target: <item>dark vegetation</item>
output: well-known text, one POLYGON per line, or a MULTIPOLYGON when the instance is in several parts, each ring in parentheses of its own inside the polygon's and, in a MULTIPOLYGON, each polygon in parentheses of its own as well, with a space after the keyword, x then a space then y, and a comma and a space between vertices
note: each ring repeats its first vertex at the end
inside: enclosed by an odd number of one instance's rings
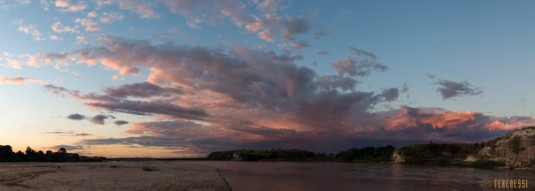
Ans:
POLYGON ((104 157, 91 157, 81 156, 75 153, 67 153, 67 150, 64 148, 60 148, 57 152, 53 152, 49 150, 45 152, 41 151, 42 150, 36 151, 29 147, 28 146, 24 153, 21 151, 13 152, 11 145, 0 145, 0 162, 101 162, 107 159, 104 157))
POLYGON ((399 154, 403 156, 405 160, 404 164, 426 164, 431 165, 454 166, 464 167, 485 168, 489 169, 505 165, 504 161, 497 161, 485 159, 479 159, 473 162, 463 161, 471 154, 476 155, 479 149, 485 146, 485 143, 465 144, 438 144, 429 142, 429 144, 418 144, 404 147, 399 150, 399 154))
POLYGON ((214 152, 207 156, 207 160, 218 160, 227 161, 231 160, 248 161, 285 161, 308 162, 390 162, 392 153, 394 152, 395 148, 394 146, 388 145, 389 146, 354 148, 335 154, 316 153, 308 151, 295 149, 287 150, 280 149, 264 150, 238 150, 214 152))
MULTIPOLYGON (((391 162, 395 147, 391 145, 386 146, 372 147, 352 148, 335 154, 315 153, 309 151, 293 149, 291 150, 275 149, 269 150, 242 150, 222 151, 210 153, 205 160, 234 161, 284 161, 307 162, 357 162, 361 163, 376 162, 391 162)), ((470 144, 438 144, 430 142, 429 144, 417 144, 404 147, 398 150, 399 154, 402 155, 405 161, 404 164, 432 165, 483 168, 489 169, 505 165, 504 161, 497 161, 485 159, 480 159, 472 162, 464 161, 471 154, 476 155, 478 150, 486 145, 482 143, 470 144)))
POLYGON ((480 146, 477 144, 442 144, 431 143, 427 144, 418 144, 404 147, 399 150, 400 154, 404 156, 405 163, 410 164, 431 164, 446 165, 456 160, 464 160, 467 156, 471 154, 475 154, 480 146))
POLYGON ((524 149, 521 146, 521 140, 519 136, 515 136, 509 140, 508 144, 509 146, 516 155, 517 159, 518 158, 518 154, 524 149))
POLYGON ((335 161, 348 162, 391 162, 391 157, 395 149, 395 147, 391 145, 386 145, 388 146, 373 147, 353 148, 346 151, 342 151, 335 156, 335 161))

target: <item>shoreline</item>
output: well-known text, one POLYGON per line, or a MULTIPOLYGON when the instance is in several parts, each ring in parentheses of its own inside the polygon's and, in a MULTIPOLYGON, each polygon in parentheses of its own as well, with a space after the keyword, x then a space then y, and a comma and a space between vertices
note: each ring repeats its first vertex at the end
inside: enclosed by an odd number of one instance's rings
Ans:
POLYGON ((203 190, 232 191, 230 185, 221 174, 217 168, 199 164, 188 163, 181 161, 150 161, 136 162, 111 161, 99 163, 29 163, 25 162, 17 163, 0 163, 0 169, 2 169, 0 176, 0 190, 11 190, 15 191, 32 190, 77 190, 81 191, 90 190, 182 190, 203 190))

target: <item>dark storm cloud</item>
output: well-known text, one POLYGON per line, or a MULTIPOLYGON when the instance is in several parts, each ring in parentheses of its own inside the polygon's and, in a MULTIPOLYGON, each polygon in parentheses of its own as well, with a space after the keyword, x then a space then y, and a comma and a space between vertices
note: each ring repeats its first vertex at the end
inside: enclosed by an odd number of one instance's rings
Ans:
POLYGON ((463 81, 459 82, 447 80, 439 80, 438 83, 440 87, 437 88, 437 90, 442 96, 443 100, 445 100, 456 97, 460 96, 471 95, 480 95, 484 92, 480 89, 482 88, 475 87, 468 82, 467 81, 463 81))
POLYGON ((113 88, 111 87, 105 89, 104 91, 107 95, 118 98, 126 98, 131 96, 134 97, 139 97, 143 98, 155 96, 171 96, 175 94, 179 94, 183 92, 179 89, 167 88, 163 88, 157 85, 152 84, 148 82, 144 82, 140 83, 128 84, 113 88))
MULTIPOLYGON (((152 93, 169 96, 170 94, 182 92, 172 88, 157 88, 152 85, 148 85, 144 83, 135 83, 137 84, 124 85, 117 88, 108 88, 103 91, 108 94, 102 95, 92 93, 84 95, 80 95, 79 91, 74 90, 70 90, 66 88, 51 85, 47 85, 44 87, 56 95, 63 96, 63 93, 67 93, 75 98, 83 100, 98 101, 85 103, 89 106, 95 107, 117 112, 139 115, 146 115, 159 114, 168 115, 176 118, 180 118, 201 120, 209 116, 203 109, 197 108, 188 108, 174 105, 174 104, 162 101, 151 101, 153 102, 131 100, 122 99, 129 96, 141 97, 148 96, 152 93)), ((109 117, 115 120, 114 116, 97 115, 89 120, 95 124, 103 124, 103 120, 109 117)), ((73 114, 69 115, 69 119, 80 118, 80 120, 87 117, 73 114)))
MULTIPOLYGON (((470 136, 478 140, 494 136, 498 132, 530 122, 527 118, 504 119, 475 113, 454 112, 440 109, 416 108, 406 108, 381 112, 374 112, 375 105, 396 100, 401 92, 398 88, 389 88, 376 92, 364 92, 357 89, 358 79, 377 71, 383 71, 388 68, 374 60, 374 55, 361 52, 353 58, 337 61, 333 65, 340 75, 319 75, 309 68, 295 64, 300 57, 260 50, 253 50, 238 46, 228 51, 201 47, 180 46, 171 44, 153 45, 147 41, 133 40, 111 37, 100 38, 100 44, 71 53, 77 63, 99 63, 123 75, 138 75, 138 71, 149 71, 146 83, 129 84, 107 89, 100 93, 81 94, 76 91, 58 88, 52 89, 88 101, 87 106, 111 111, 143 115, 164 115, 166 120, 143 123, 133 123, 127 132, 133 137, 102 139, 88 139, 83 144, 121 144, 168 147, 184 146, 191 150, 227 149, 278 146, 300 148, 308 147, 328 150, 349 145, 358 140, 387 140, 409 142, 423 139, 412 135, 423 135, 424 139, 443 140, 468 140, 470 136), (507 125, 508 120, 515 121, 515 126, 507 125)), ((477 92, 469 85, 469 90, 457 88, 457 95, 477 92)))
POLYGON ((353 90, 358 82, 354 79, 349 77, 344 77, 336 75, 322 75, 324 76, 319 76, 316 81, 316 84, 319 88, 324 89, 334 89, 339 88, 345 91, 349 90, 353 90))
POLYGON ((68 152, 71 150, 83 150, 85 149, 84 146, 80 145, 56 145, 49 148, 55 151, 56 151, 62 148, 65 148, 67 151, 68 152))
POLYGON ((114 124, 119 126, 124 125, 130 123, 128 121, 120 120, 116 120, 114 123, 114 124))
POLYGON ((94 117, 90 119, 90 123, 91 122, 94 124, 103 125, 105 124, 105 120, 109 118, 108 116, 99 114, 100 115, 95 115, 94 117))
POLYGON ((134 114, 146 115, 153 114, 159 114, 168 115, 176 118, 180 118, 200 120, 209 116, 203 109, 197 108, 188 108, 177 106, 164 102, 155 102, 135 101, 123 100, 119 102, 97 102, 87 103, 88 106, 106 109, 112 111, 134 114))
POLYGON ((290 39, 291 38, 295 35, 302 34, 306 34, 309 30, 311 26, 310 21, 302 17, 289 17, 283 22, 282 26, 284 27, 283 32, 282 34, 284 38, 290 39))
POLYGON ((377 59, 375 54, 371 52, 366 51, 352 47, 347 48, 354 54, 358 56, 368 57, 369 58, 375 60, 377 59))
POLYGON ((75 114, 71 114, 67 116, 68 119, 75 120, 81 120, 86 119, 86 116, 76 113, 75 114))
MULTIPOLYGON (((100 38, 101 46, 87 47, 71 54, 80 62, 92 63, 107 60, 99 63, 124 75, 137 75, 141 68, 150 68, 146 84, 129 84, 114 88, 105 89, 104 94, 92 93, 85 95, 75 94, 81 99, 89 101, 88 106, 119 112, 146 115, 165 115, 178 119, 201 120, 207 121, 209 125, 197 127, 200 129, 211 129, 210 132, 219 132, 215 129, 227 130, 242 135, 247 143, 265 143, 287 145, 308 144, 314 140, 333 141, 340 135, 350 140, 357 134, 346 132, 365 131, 379 124, 376 115, 368 111, 378 103, 392 101, 397 98, 398 90, 394 88, 378 93, 357 91, 354 86, 358 83, 351 75, 347 76, 329 75, 319 76, 311 69, 295 64, 294 61, 302 59, 300 55, 277 54, 269 51, 253 50, 238 46, 228 52, 218 49, 171 45, 153 45, 145 41, 109 37, 100 38), (312 132, 305 135, 315 135, 305 141, 287 141, 288 137, 297 138, 301 131, 312 132), (240 127, 238 121, 249 119, 254 125, 240 127), (167 95, 144 97, 149 100, 133 100, 131 99, 161 93, 167 95), (179 89, 184 92, 161 92, 163 87, 171 89, 179 89), (269 136, 280 134, 279 138, 269 136), (263 124, 272 120, 268 126, 263 124), (221 99, 220 103, 212 102, 221 99), (260 140, 252 140, 253 136, 260 140), (276 118, 281 120, 272 121, 276 118)), ((364 77, 375 71, 383 71, 387 67, 369 60, 355 61, 345 68, 354 76, 364 77)), ((133 129, 128 132, 145 132, 139 135, 167 136, 171 135, 180 138, 179 134, 185 131, 174 132, 182 125, 176 122, 151 125, 157 128, 150 131, 133 129)), ((221 140, 232 136, 223 133, 223 137, 205 137, 205 140, 221 140)), ((299 34, 307 30, 290 29, 288 33, 299 34)), ((74 92, 62 88, 60 92, 74 92)), ((133 124, 132 127, 140 128, 140 125, 133 124)), ((197 130, 192 127, 191 131, 197 130)))
POLYGON ((329 55, 329 52, 325 51, 316 51, 316 55, 325 56, 325 55, 329 55))
POLYGON ((391 88, 383 90, 382 95, 385 101, 393 101, 397 99, 399 95, 399 90, 396 88, 391 88))
POLYGON ((336 62, 332 63, 332 67, 338 72, 341 77, 345 74, 346 74, 352 77, 361 76, 365 76, 369 75, 372 71, 385 71, 388 67, 379 63, 374 60, 365 59, 363 60, 359 60, 349 57, 348 57, 343 60, 337 60, 336 62))
POLYGON ((307 41, 301 40, 296 40, 294 37, 295 35, 306 34, 309 30, 311 27, 310 21, 307 19, 300 17, 289 17, 282 23, 283 29, 282 34, 282 38, 289 42, 290 45, 295 48, 300 49, 305 48, 310 46, 307 41))
POLYGON ((65 93, 70 95, 74 97, 79 97, 79 92, 77 91, 72 91, 63 87, 56 86, 49 84, 42 87, 44 88, 44 89, 51 92, 55 95, 63 97, 65 96, 65 93))

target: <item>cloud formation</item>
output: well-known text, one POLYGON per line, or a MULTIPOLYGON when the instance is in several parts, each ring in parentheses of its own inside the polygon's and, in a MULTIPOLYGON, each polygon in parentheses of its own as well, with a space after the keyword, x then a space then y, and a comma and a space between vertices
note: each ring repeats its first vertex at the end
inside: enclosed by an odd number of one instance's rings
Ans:
POLYGON ((66 118, 73 120, 82 120, 87 118, 83 115, 76 113, 75 114, 71 114, 66 118))
POLYGON ((296 35, 305 34, 310 30, 311 26, 310 21, 302 17, 290 17, 282 23, 283 28, 282 35, 283 38, 288 41, 291 46, 295 48, 301 49, 309 46, 309 44, 305 41, 301 40, 297 40, 293 37, 296 35))
POLYGON ((50 132, 45 132, 45 134, 57 135, 62 136, 78 136, 83 137, 87 136, 91 136, 94 134, 84 133, 77 133, 73 131, 52 131, 50 132))
POLYGON ((512 117, 501 117, 489 116, 481 113, 468 111, 462 112, 456 112, 438 108, 414 108, 402 105, 401 109, 389 111, 383 114, 382 120, 384 123, 386 132, 393 138, 412 140, 435 140, 451 142, 471 142, 484 141, 503 134, 513 129, 519 128, 535 124, 535 119, 528 117, 522 117, 518 116, 512 117))
POLYGON ((97 115, 95 115, 92 119, 91 117, 90 122, 93 122, 91 123, 99 125, 103 125, 105 124, 105 120, 109 118, 110 117, 105 115, 99 114, 97 115))
POLYGON ((120 120, 116 120, 114 123, 114 124, 119 126, 128 124, 129 122, 128 121, 120 120))
POLYGON ((74 150, 84 150, 85 148, 84 146, 80 145, 56 145, 48 148, 51 149, 55 151, 57 151, 62 148, 66 149, 67 151, 68 152, 74 150))
POLYGON ((28 35, 32 36, 33 40, 38 41, 46 40, 46 36, 45 38, 39 30, 38 31, 37 25, 33 24, 24 24, 21 22, 19 22, 19 26, 17 29, 18 31, 28 35))
POLYGON ((104 90, 105 93, 110 96, 119 98, 136 97, 144 98, 156 96, 166 97, 171 96, 175 94, 179 94, 183 92, 179 89, 169 88, 163 88, 157 85, 147 82, 141 82, 143 83, 126 84, 115 88, 109 87, 104 90))
POLYGON ((39 83, 37 84, 43 83, 42 81, 36 78, 30 78, 18 77, 14 78, 4 77, 0 77, 0 84, 5 84, 5 83, 9 84, 13 84, 30 83, 39 83))
MULTIPOLYGON (((313 70, 293 63, 300 56, 280 55, 267 51, 253 50, 238 46, 228 52, 218 49, 171 45, 153 45, 145 41, 131 40, 111 37, 101 38, 100 46, 86 48, 60 56, 50 53, 46 59, 53 61, 68 58, 78 62, 90 64, 100 64, 117 71, 122 75, 139 75, 140 71, 150 71, 146 82, 107 88, 101 93, 80 94, 80 92, 50 85, 46 87, 54 93, 62 95, 66 94, 76 98, 88 101, 86 105, 111 111, 142 115, 162 115, 173 121, 174 126, 184 123, 191 125, 197 121, 205 121, 206 125, 198 126, 193 125, 197 128, 222 129, 232 133, 242 134, 245 142, 258 144, 275 145, 279 142, 286 142, 286 138, 303 134, 312 135, 313 139, 291 141, 284 144, 293 145, 313 142, 317 139, 334 140, 338 134, 350 140, 360 135, 346 132, 368 131, 379 122, 371 119, 376 118, 369 110, 379 103, 397 100, 398 92, 396 87, 377 92, 360 92, 355 89, 356 80, 351 77, 358 75, 363 77, 381 67, 369 64, 347 66, 349 70, 359 71, 355 75, 343 76, 318 76, 313 70), (340 92, 338 88, 344 89, 346 93, 340 92), (273 121, 274 117, 280 120, 273 121)), ((169 123, 157 123, 156 127, 166 126, 164 134, 161 129, 144 130, 142 134, 153 138, 170 133, 171 129, 169 123)))
POLYGON ((146 4, 139 0, 120 0, 118 3, 119 7, 122 9, 128 9, 133 11, 139 14, 141 17, 146 18, 154 18, 158 17, 158 15, 155 10, 146 4))
POLYGON ((360 76, 361 77, 369 75, 371 72, 376 70, 381 71, 385 71, 388 67, 379 63, 374 60, 370 60, 366 59, 362 60, 357 60, 351 57, 347 57, 343 60, 337 60, 336 62, 332 63, 332 67, 338 72, 340 76, 344 76, 346 74, 352 77, 360 76))
POLYGON ((437 88, 437 90, 442 96, 443 100, 445 100, 460 96, 473 95, 481 95, 483 92, 481 88, 475 87, 468 82, 467 81, 463 81, 459 82, 447 80, 439 80, 438 83, 440 87, 437 88))
MULTIPOLYGON (((473 112, 457 112, 440 109, 414 108, 407 107, 386 111, 374 111, 376 105, 397 100, 400 93, 399 88, 388 88, 375 92, 359 91, 357 78, 363 78, 375 72, 385 71, 387 67, 377 62, 373 53, 363 51, 352 52, 353 56, 332 63, 338 74, 317 75, 315 71, 294 62, 303 58, 295 55, 279 54, 270 51, 258 50, 237 46, 229 50, 167 44, 153 44, 147 41, 110 37, 98 38, 98 43, 69 53, 53 53, 45 55, 45 59, 51 62, 69 60, 90 65, 100 64, 122 75, 147 75, 146 81, 106 88, 102 91, 84 94, 78 91, 50 85, 44 87, 57 95, 66 95, 86 101, 86 105, 94 108, 137 115, 155 115, 157 120, 150 122, 132 123, 127 131, 128 137, 83 140, 80 144, 119 144, 162 147, 193 153, 204 153, 215 150, 242 148, 303 148, 318 151, 334 151, 352 146, 359 142, 366 144, 374 142, 395 143, 428 140, 447 141, 456 140, 467 141, 482 140, 496 135, 504 130, 535 122, 530 118, 504 119, 473 112)), ((105 116, 100 118, 104 124, 105 116)))

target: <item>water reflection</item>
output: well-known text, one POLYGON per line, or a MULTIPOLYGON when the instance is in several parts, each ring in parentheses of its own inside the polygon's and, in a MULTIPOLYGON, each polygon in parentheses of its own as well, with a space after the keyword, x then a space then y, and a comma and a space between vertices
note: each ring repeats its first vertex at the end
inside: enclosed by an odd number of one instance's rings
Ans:
POLYGON ((280 162, 233 162, 203 161, 198 163, 219 168, 221 173, 230 184, 234 191, 249 190, 278 190, 282 191, 337 190, 447 190, 485 190, 480 184, 482 179, 490 180, 497 179, 510 179, 515 178, 528 179, 529 183, 535 185, 535 170, 487 170, 467 168, 405 165, 387 164, 332 163, 302 163, 280 162))

